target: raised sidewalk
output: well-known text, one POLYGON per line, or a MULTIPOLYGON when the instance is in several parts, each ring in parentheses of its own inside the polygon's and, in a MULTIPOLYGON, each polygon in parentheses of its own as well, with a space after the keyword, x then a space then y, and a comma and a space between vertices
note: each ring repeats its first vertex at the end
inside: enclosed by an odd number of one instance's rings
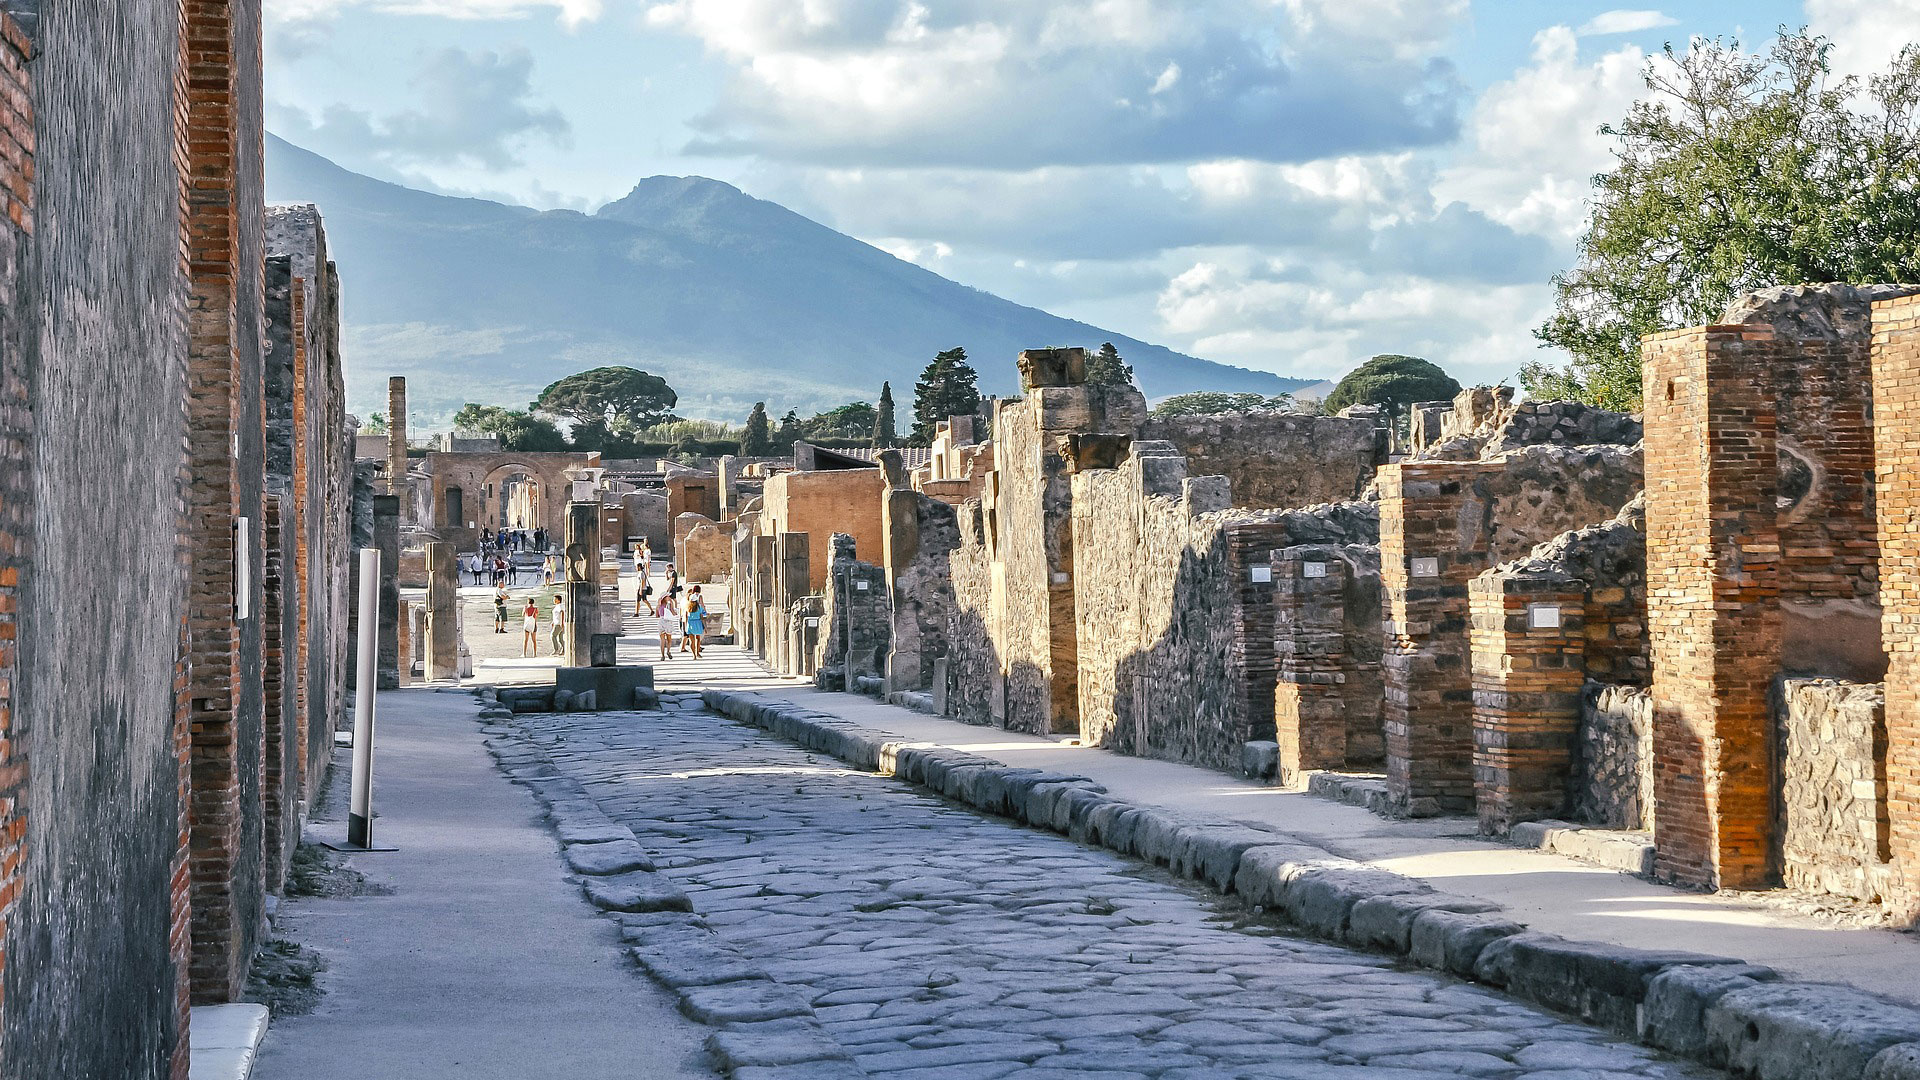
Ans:
POLYGON ((1063 741, 969 725, 850 694, 821 692, 798 680, 776 677, 734 647, 716 645, 701 664, 669 663, 655 672, 662 689, 752 691, 899 736, 905 744, 964 752, 1012 767, 1085 775, 1119 799, 1193 818, 1235 821, 1278 830, 1344 858, 1417 879, 1446 893, 1490 901, 1532 929, 1568 938, 1650 950, 1681 950, 1732 957, 1773 968, 1788 978, 1846 984, 1920 1007, 1920 934, 1852 927, 1794 910, 1780 898, 1688 892, 1537 849, 1520 848, 1482 839, 1469 819, 1388 820, 1360 808, 1195 767, 1071 745, 1063 741))

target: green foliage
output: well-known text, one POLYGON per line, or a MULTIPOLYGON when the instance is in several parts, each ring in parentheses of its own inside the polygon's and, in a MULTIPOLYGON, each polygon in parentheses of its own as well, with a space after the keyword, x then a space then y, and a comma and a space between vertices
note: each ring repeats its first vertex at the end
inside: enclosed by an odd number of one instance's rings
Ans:
POLYGON ((1533 397, 1568 397, 1623 411, 1641 407, 1639 339, 1644 334, 1712 322, 1731 300, 1751 290, 1777 284, 1899 282, 1920 279, 1920 47, 1907 45, 1886 71, 1867 80, 1830 78, 1826 39, 1784 29, 1765 54, 1747 54, 1736 41, 1701 41, 1648 63, 1644 79, 1652 95, 1634 104, 1622 122, 1601 129, 1618 139, 1615 168, 1594 179, 1593 208, 1574 268, 1555 277, 1556 311, 1535 333, 1542 342, 1572 354, 1570 367, 1528 364, 1520 379, 1533 397))
POLYGON ((532 404, 533 409, 564 418, 577 427, 600 428, 610 433, 628 434, 645 427, 671 419, 677 396, 663 379, 629 367, 611 366, 598 368, 568 376, 549 385, 532 404))
POLYGON ((1421 358, 1399 354, 1381 354, 1373 357, 1342 379, 1324 402, 1327 411, 1337 412, 1355 404, 1383 405, 1390 413, 1398 414, 1415 402, 1450 399, 1460 391, 1460 384, 1436 365, 1421 358))
POLYGON ((875 448, 886 448, 894 446, 899 441, 895 421, 895 404, 889 382, 883 382, 883 387, 876 412, 876 418, 872 433, 871 445, 875 448))
POLYGON ((359 434, 370 435, 383 435, 388 433, 389 427, 385 414, 376 412, 370 414, 366 420, 362 423, 359 429, 359 434))
POLYGON ((872 404, 865 402, 851 402, 801 421, 801 432, 810 440, 835 439, 858 439, 870 436, 877 421, 876 409, 872 404))
POLYGON ((791 452, 796 442, 802 438, 803 434, 801 423, 796 411, 790 409, 784 416, 779 427, 772 436, 776 451, 783 453, 791 452))
POLYGON ((1284 393, 1270 397, 1255 393, 1231 393, 1212 391, 1200 391, 1169 397, 1154 408, 1151 414, 1156 418, 1165 419, 1184 416, 1261 411, 1294 412, 1295 402, 1292 396, 1284 393))
POLYGON ((750 457, 772 457, 775 451, 770 423, 764 402, 755 402, 745 426, 741 440, 741 454, 750 457))
POLYGON ((1103 344, 1093 358, 1088 361, 1086 373, 1088 385, 1127 385, 1133 382, 1133 369, 1125 364, 1112 343, 1108 342, 1103 344))
POLYGON ((636 439, 669 444, 676 444, 689 439, 696 441, 715 441, 738 440, 742 430, 722 421, 694 419, 674 419, 642 428, 633 433, 636 439))
POLYGON ((570 449, 569 440, 551 421, 528 412, 467 402, 455 415, 453 421, 456 429, 500 434, 504 449, 522 452, 558 452, 570 449))
POLYGON ((915 386, 914 419, 910 440, 916 446, 930 445, 937 424, 956 415, 972 415, 979 411, 981 400, 977 385, 977 372, 968 364, 965 349, 958 347, 938 353, 921 375, 915 386))

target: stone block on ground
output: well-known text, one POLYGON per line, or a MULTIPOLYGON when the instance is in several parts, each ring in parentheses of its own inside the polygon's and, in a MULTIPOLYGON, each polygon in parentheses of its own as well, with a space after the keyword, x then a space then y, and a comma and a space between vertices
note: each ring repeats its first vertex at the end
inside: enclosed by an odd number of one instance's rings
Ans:
POLYGON ((748 980, 703 987, 690 987, 682 991, 681 1006, 683 1012, 696 1021, 713 1024, 753 1022, 811 1015, 810 1007, 793 992, 769 980, 748 980))
POLYGON ((760 1025, 747 1025, 740 1028, 717 1032, 710 1037, 706 1045, 723 1067, 736 1070, 745 1067, 782 1068, 813 1062, 826 1061, 850 1062, 851 1058, 841 1046, 821 1031, 794 1030, 762 1031, 754 1030, 760 1025))
POLYGON ((607 819, 584 814, 570 814, 565 817, 556 819, 556 833, 561 842, 568 845, 587 845, 602 844, 617 841, 635 841, 632 832, 626 827, 607 819))
POLYGON ((1650 980, 1639 1023, 1638 1037, 1649 1045, 1692 1058, 1707 1058, 1708 1038, 1705 1017, 1708 1008, 1729 991, 1776 980, 1777 974, 1770 969, 1744 965, 1718 965, 1707 967, 1672 967, 1659 972, 1650 980))
POLYGON ((1738 960, 1701 954, 1646 950, 1593 942, 1570 941, 1551 934, 1531 932, 1506 936, 1487 944, 1476 961, 1473 974, 1479 981, 1503 988, 1519 997, 1565 1012, 1620 1033, 1635 1034, 1650 979, 1668 967, 1686 966, 1691 968, 1738 965, 1738 960))
POLYGON ((1920 1011, 1844 986, 1802 983, 1763 983, 1728 991, 1705 1010, 1709 1060, 1723 1064, 1733 1073, 1762 1080, 1847 1080, 1863 1076, 1874 1058, 1889 1047, 1920 1040, 1920 1011))
POLYGON ((652 944, 629 947, 629 953, 647 973, 662 984, 675 989, 714 985, 751 980, 767 980, 767 974, 761 967, 722 945, 709 933, 705 943, 694 939, 661 941, 657 947, 652 944))
POLYGON ((591 843, 568 844, 563 850, 568 867, 581 874, 603 876, 638 871, 650 871, 655 869, 653 861, 636 840, 630 838, 591 843))
POLYGON ((1436 892, 1396 893, 1373 896, 1359 900, 1349 912, 1345 940, 1350 944, 1404 955, 1410 950, 1413 924, 1420 914, 1432 910, 1469 914, 1489 913, 1501 910, 1499 905, 1487 901, 1436 892))
POLYGON ((624 912, 667 911, 692 911, 690 900, 684 891, 668 877, 652 871, 633 871, 626 873, 585 879, 584 888, 590 901, 604 910, 624 912))
POLYGON ((635 700, 635 691, 641 688, 652 689, 654 683, 652 665, 621 665, 617 666, 595 666, 563 667, 556 670, 555 677, 556 698, 561 693, 581 694, 591 692, 595 695, 595 700, 611 703, 623 703, 635 700))
POLYGON ((1278 774, 1279 746, 1276 741, 1250 741, 1243 744, 1241 758, 1242 773, 1248 778, 1266 780, 1272 779, 1278 774))
POLYGON ((1877 1054, 1869 1064, 1862 1080, 1920 1080, 1920 1041, 1890 1047, 1877 1054))
POLYGON ((1495 940, 1526 931, 1524 926, 1494 913, 1476 914, 1427 909, 1415 917, 1410 942, 1410 958, 1419 965, 1471 978, 1476 964, 1482 951, 1495 940))

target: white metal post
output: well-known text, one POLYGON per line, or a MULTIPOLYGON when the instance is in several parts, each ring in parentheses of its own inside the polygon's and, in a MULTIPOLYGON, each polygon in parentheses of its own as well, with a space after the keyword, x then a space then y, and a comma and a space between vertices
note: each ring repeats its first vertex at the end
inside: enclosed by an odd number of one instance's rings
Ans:
POLYGON ((362 548, 360 554, 357 674, 348 841, 351 846, 371 848, 371 795, 375 710, 375 674, 378 632, 381 561, 379 548, 362 548))

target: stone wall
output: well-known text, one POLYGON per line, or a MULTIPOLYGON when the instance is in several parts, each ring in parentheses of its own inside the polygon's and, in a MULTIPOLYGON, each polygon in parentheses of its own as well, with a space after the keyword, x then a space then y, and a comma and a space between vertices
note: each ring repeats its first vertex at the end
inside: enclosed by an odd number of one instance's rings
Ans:
POLYGON ((828 585, 822 597, 822 624, 814 670, 816 684, 827 690, 856 690, 859 679, 880 676, 886 671, 890 648, 890 625, 886 575, 881 567, 859 559, 854 539, 844 533, 831 536, 831 559, 828 585))
POLYGON ((1371 420, 1274 412, 1241 412, 1148 419, 1139 431, 1142 439, 1168 441, 1185 456, 1191 475, 1220 475, 1229 479, 1235 507, 1260 508, 1299 507, 1354 499, 1372 478, 1376 464, 1374 428, 1371 420))
POLYGON ((693 583, 713 583, 729 573, 732 559, 732 540, 728 531, 717 523, 705 521, 695 524, 679 542, 678 566, 686 580, 693 583))
POLYGON ((761 500, 760 530, 767 536, 785 532, 811 534, 817 538, 810 548, 807 586, 802 593, 815 593, 824 588, 831 559, 828 540, 836 532, 852 535, 860 551, 878 554, 884 546, 883 494, 887 487, 881 468, 784 472, 768 479, 761 500))
POLYGON ((949 557, 949 574, 954 600, 944 635, 947 648, 949 689, 947 714, 970 724, 1003 724, 1005 716, 1005 675, 1001 659, 1004 654, 1005 571, 995 558, 997 539, 994 519, 983 500, 969 500, 956 507, 956 526, 960 542, 949 557))
POLYGON ((1580 723, 1571 778, 1569 809, 1572 819, 1601 828, 1646 831, 1653 827, 1654 802, 1653 701, 1649 688, 1588 682, 1582 694, 1580 723))
POLYGON ((955 507, 914 490, 896 487, 887 491, 888 527, 884 558, 891 599, 889 615, 891 644, 887 673, 889 690, 911 691, 931 689, 937 661, 949 653, 948 633, 955 610, 952 558, 961 541, 955 507))
POLYGON ((1467 460, 1493 456, 1528 445, 1631 445, 1640 442, 1644 428, 1637 417, 1571 401, 1528 401, 1515 404, 1513 387, 1479 387, 1464 388, 1451 402, 1427 402, 1414 405, 1410 452, 1414 458, 1467 460))
POLYGON ((1920 921, 1920 533, 1911 526, 1920 510, 1920 445, 1911 434, 1920 428, 1920 296, 1879 301, 1873 305, 1871 354, 1877 487, 1875 500, 1880 548, 1882 631, 1888 657, 1886 685, 1887 771, 1890 820, 1889 847, 1895 871, 1888 906, 1899 920, 1920 921))
POLYGON ((1890 820, 1887 799, 1887 734, 1883 686, 1822 679, 1783 679, 1775 693, 1775 717, 1781 773, 1779 836, 1782 877, 1785 885, 1876 903, 1897 893, 1890 858, 1890 820))
POLYGON ((644 491, 626 493, 620 497, 624 513, 623 536, 636 536, 645 538, 651 550, 662 555, 672 546, 667 512, 668 500, 664 493, 644 491))

